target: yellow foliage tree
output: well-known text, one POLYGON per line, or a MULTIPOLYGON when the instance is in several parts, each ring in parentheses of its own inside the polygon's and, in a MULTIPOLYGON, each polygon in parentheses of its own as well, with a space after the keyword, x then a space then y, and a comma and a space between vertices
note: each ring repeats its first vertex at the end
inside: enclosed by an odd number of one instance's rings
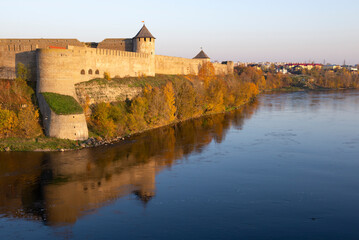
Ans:
POLYGON ((198 75, 199 79, 203 81, 205 86, 208 86, 210 81, 214 79, 215 77, 215 70, 214 65, 210 62, 204 62, 199 70, 199 71, 198 75))
POLYGON ((196 92, 192 84, 188 81, 183 81, 185 82, 175 84, 176 88, 176 99, 175 101, 177 112, 176 114, 177 118, 181 120, 190 118, 197 115, 198 114, 198 110, 196 100, 196 96, 198 96, 198 92, 196 92))
POLYGON ((8 137, 12 137, 10 136, 14 135, 14 130, 17 128, 18 124, 18 119, 16 113, 13 111, 5 109, 2 109, 0 106, 0 138, 8 137))
POLYGON ((111 110, 111 105, 108 103, 100 103, 95 107, 93 112, 91 116, 91 124, 96 133, 108 139, 112 138, 114 135, 116 131, 116 126, 113 119, 111 119, 109 115, 111 110))
POLYGON ((225 110, 224 99, 224 95, 226 91, 226 87, 223 80, 218 78, 214 78, 209 84, 208 88, 206 90, 206 112, 214 113, 219 112, 221 112, 225 110))
POLYGON ((148 108, 148 103, 146 98, 144 97, 136 97, 132 102, 130 108, 130 113, 128 117, 128 122, 129 130, 132 131, 137 131, 144 130, 146 127, 145 114, 147 112, 148 108))
POLYGON ((165 86, 164 87, 163 92, 165 100, 165 108, 167 121, 172 122, 176 119, 175 112, 176 114, 175 98, 175 94, 173 88, 173 86, 171 82, 167 82, 165 86))
POLYGON ((39 113, 35 106, 31 104, 29 104, 19 110, 18 115, 18 121, 19 123, 18 128, 20 132, 19 135, 27 138, 32 137, 36 137, 42 134, 42 130, 40 125, 39 122, 39 113))

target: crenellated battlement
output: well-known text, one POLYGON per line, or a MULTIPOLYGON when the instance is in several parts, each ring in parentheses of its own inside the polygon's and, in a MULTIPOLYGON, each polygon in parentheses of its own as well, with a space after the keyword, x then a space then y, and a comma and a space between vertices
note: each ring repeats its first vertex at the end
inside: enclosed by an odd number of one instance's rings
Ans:
POLYGON ((16 52, 33 51, 37 49, 38 47, 38 45, 37 44, 23 45, 11 44, 13 45, 8 45, 0 46, 1 51, 16 52))
POLYGON ((144 53, 130 52, 126 51, 122 51, 110 49, 90 48, 84 47, 68 46, 68 49, 72 51, 73 53, 84 54, 92 55, 111 56, 126 57, 145 58, 149 58, 151 55, 144 53))

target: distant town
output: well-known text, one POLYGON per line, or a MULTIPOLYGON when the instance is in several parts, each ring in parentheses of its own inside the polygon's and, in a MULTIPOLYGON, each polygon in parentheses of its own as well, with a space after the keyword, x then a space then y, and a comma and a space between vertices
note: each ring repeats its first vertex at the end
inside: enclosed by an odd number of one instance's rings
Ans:
POLYGON ((355 65, 348 65, 344 63, 343 65, 326 64, 312 63, 300 63, 278 62, 246 62, 248 63, 240 62, 234 62, 234 67, 253 67, 265 71, 271 70, 278 73, 289 74, 299 74, 303 73, 303 71, 307 70, 311 70, 314 68, 321 70, 321 69, 335 72, 339 70, 346 69, 351 72, 358 73, 359 64, 355 65))

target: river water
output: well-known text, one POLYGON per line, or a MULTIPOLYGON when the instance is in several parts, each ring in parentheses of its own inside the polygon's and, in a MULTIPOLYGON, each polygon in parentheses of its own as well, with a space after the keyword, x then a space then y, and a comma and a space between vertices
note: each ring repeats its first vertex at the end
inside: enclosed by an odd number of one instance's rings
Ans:
POLYGON ((0 152, 0 239, 185 239, 359 239, 359 91, 338 91, 334 92, 303 92, 263 94, 253 103, 233 112, 205 117, 150 131, 114 145, 71 152, 40 153, 36 152, 0 152))

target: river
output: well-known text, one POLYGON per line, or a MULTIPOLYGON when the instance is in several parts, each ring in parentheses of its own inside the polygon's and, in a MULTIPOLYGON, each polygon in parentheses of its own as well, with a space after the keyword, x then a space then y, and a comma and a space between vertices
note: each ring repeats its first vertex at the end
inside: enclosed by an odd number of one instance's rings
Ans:
POLYGON ((112 145, 78 151, 45 153, 37 152, 0 152, 0 239, 213 239, 359 239, 359 91, 327 91, 262 94, 256 101, 230 113, 213 115, 150 131, 130 138, 123 142, 112 145))

